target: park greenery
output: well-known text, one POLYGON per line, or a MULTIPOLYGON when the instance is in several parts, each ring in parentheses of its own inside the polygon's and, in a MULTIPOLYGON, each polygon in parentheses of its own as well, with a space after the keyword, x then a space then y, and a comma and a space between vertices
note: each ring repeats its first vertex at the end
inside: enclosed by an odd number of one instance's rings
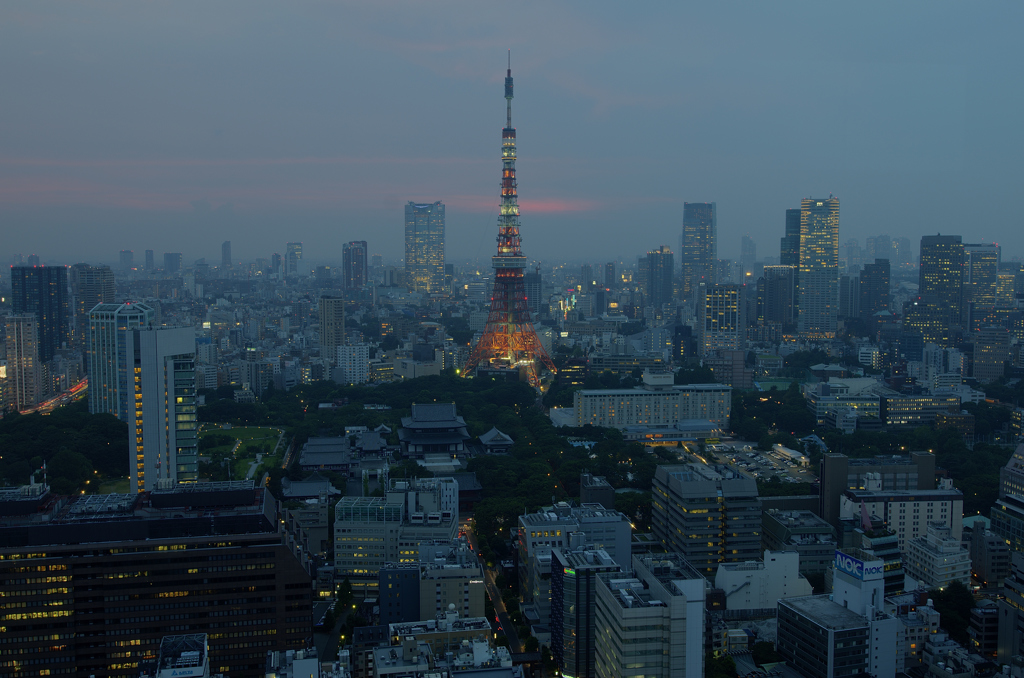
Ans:
POLYGON ((7 414, 0 422, 0 476, 5 485, 19 486, 28 483, 30 474, 40 470, 35 476, 36 482, 43 482, 42 465, 46 463, 46 478, 53 491, 62 494, 97 491, 101 481, 107 478, 120 478, 128 475, 128 426, 113 416, 106 414, 90 415, 86 400, 80 400, 57 409, 51 414, 7 414))

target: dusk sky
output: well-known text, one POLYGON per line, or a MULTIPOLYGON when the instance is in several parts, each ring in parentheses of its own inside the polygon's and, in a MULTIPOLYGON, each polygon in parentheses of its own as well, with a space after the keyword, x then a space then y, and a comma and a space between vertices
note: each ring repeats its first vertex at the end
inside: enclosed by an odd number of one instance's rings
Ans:
POLYGON ((403 253, 403 206, 408 200, 445 202, 449 261, 494 254, 507 50, 512 49, 523 245, 528 257, 548 260, 635 261, 636 255, 665 243, 678 251, 683 201, 717 201, 721 257, 737 257, 742 234, 755 238, 759 256, 777 256, 786 208, 798 206, 801 197, 841 197, 841 241, 886 233, 918 241, 922 234, 962 234, 966 242, 1000 242, 1004 260, 1024 255, 1024 220, 1019 202, 1024 179, 1024 6, 1017 2, 796 3, 454 2, 52 2, 7 0, 0 7, 0 261, 35 252, 49 263, 115 262, 117 250, 177 251, 218 262, 221 240, 231 240, 236 261, 283 252, 285 241, 301 240, 310 261, 340 261, 342 242, 367 239, 370 251, 396 261, 403 253))

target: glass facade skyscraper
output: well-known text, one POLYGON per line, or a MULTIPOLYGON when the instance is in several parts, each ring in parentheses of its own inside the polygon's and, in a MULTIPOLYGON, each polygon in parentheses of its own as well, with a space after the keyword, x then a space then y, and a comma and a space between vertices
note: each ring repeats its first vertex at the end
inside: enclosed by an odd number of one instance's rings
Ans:
POLYGON ((717 256, 717 207, 715 202, 708 203, 684 203, 683 226, 681 241, 680 258, 682 273, 682 281, 681 294, 684 299, 693 299, 701 283, 709 286, 715 283, 714 273, 717 256))
POLYGON ((11 268, 12 296, 12 315, 34 315, 37 321, 38 341, 38 356, 41 363, 50 361, 58 349, 70 342, 70 319, 67 269, 63 266, 16 266, 11 268))
POLYGON ((439 201, 427 204, 419 204, 410 201, 405 208, 405 264, 406 284, 410 290, 428 294, 442 294, 444 290, 445 236, 445 205, 439 201))
POLYGON ((805 199, 801 201, 799 268, 799 302, 798 333, 805 338, 820 339, 833 338, 836 332, 839 300, 839 199, 831 196, 827 199, 805 199))

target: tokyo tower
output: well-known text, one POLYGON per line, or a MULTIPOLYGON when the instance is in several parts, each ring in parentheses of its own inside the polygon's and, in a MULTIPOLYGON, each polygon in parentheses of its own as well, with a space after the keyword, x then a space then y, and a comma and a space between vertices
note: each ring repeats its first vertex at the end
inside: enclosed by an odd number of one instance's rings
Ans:
POLYGON ((505 84, 505 96, 507 103, 507 123, 502 132, 502 169, 500 214, 498 219, 497 253, 492 259, 494 278, 490 310, 483 335, 473 350, 463 370, 464 376, 481 366, 520 370, 532 386, 539 387, 540 381, 536 364, 539 359, 550 371, 555 372, 554 365, 541 343, 532 324, 527 304, 524 282, 525 257, 522 252, 519 228, 519 211, 515 170, 516 148, 516 132, 511 123, 511 104, 513 96, 513 80, 509 63, 505 84))

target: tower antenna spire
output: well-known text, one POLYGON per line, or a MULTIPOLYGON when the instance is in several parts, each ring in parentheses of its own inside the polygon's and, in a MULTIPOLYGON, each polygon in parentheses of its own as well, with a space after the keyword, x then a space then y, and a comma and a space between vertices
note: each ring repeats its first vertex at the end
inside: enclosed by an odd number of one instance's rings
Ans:
POLYGON ((507 125, 502 131, 502 170, 500 212, 498 219, 497 253, 492 259, 494 275, 490 309, 483 335, 474 348, 462 372, 466 377, 478 367, 485 367, 518 371, 532 386, 539 387, 538 361, 554 373, 555 369, 533 326, 524 283, 525 256, 522 251, 519 229, 519 210, 515 169, 516 149, 516 131, 511 124, 511 104, 513 92, 509 50, 507 76, 505 80, 505 96, 507 103, 507 125))

